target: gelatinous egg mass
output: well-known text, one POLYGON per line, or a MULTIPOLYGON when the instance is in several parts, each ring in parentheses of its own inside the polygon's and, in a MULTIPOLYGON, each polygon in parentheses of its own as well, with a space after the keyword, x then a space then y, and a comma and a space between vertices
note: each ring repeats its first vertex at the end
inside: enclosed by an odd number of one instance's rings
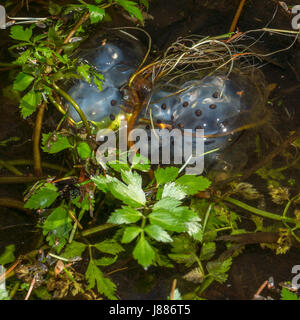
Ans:
MULTIPOLYGON (((238 134, 233 134, 236 129, 243 125, 240 118, 249 112, 251 106, 245 104, 242 98, 243 93, 243 89, 239 83, 222 75, 205 77, 202 81, 194 80, 186 82, 175 90, 163 91, 159 89, 153 94, 152 99, 147 110, 144 112, 143 117, 150 119, 150 110, 151 108, 152 118, 154 123, 159 123, 171 124, 173 128, 180 128, 184 133, 184 129, 191 129, 194 133, 198 129, 204 129, 204 153, 216 149, 222 150, 230 144, 238 134)), ((190 138, 186 138, 185 143, 193 143, 194 146, 197 140, 190 138)))
MULTIPOLYGON (((79 50, 77 54, 82 61, 93 66, 104 76, 105 80, 103 84, 103 90, 100 92, 93 82, 90 84, 83 80, 77 82, 69 89, 68 93, 79 105, 89 120, 99 122, 108 117, 112 118, 121 112, 122 96, 118 89, 129 80, 130 75, 134 72, 141 62, 144 56, 144 47, 140 41, 134 37, 126 33, 118 32, 111 32, 110 34, 98 35, 88 40, 79 50)), ((76 121, 80 121, 80 117, 73 107, 70 107, 70 115, 76 121)))

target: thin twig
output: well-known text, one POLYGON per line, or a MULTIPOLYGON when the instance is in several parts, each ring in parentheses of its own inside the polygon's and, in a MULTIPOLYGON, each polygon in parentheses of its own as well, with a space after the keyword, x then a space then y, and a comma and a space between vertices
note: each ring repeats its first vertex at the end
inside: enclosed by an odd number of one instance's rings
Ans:
POLYGON ((229 32, 233 32, 235 30, 236 26, 237 23, 240 17, 242 11, 245 4, 245 1, 247 0, 241 0, 241 1, 237 10, 234 18, 232 22, 231 26, 229 30, 229 32))
POLYGON ((32 176, 21 176, 23 177, 15 176, 7 176, 5 177, 0 177, 0 184, 22 184, 31 183, 42 179, 42 177, 32 176))
POLYGON ((170 300, 174 300, 176 286, 177 284, 177 279, 174 279, 172 283, 172 286, 170 296, 170 300))
POLYGON ((33 138, 33 149, 34 167, 34 171, 36 176, 42 176, 42 167, 41 163, 40 146, 40 141, 42 124, 44 113, 46 106, 46 102, 44 101, 40 106, 37 114, 33 138))
POLYGON ((30 213, 30 210, 25 208, 24 207, 24 203, 22 201, 11 198, 5 197, 1 197, 0 200, 0 207, 12 208, 17 209, 23 211, 27 213, 30 213))
POLYGON ((24 300, 28 300, 30 296, 34 286, 35 282, 36 282, 37 274, 35 274, 32 280, 28 291, 26 296, 24 300))

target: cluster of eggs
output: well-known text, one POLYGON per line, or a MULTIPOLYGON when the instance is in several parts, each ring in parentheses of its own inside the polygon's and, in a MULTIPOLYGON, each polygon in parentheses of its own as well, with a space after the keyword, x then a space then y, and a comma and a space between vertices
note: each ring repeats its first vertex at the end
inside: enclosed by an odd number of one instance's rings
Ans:
MULTIPOLYGON (((137 122, 137 127, 142 127, 148 131, 150 140, 151 120, 155 125, 166 124, 170 128, 188 129, 195 130, 204 129, 204 152, 206 153, 212 150, 219 150, 205 158, 206 164, 217 158, 220 151, 227 147, 238 135, 233 133, 234 129, 240 126, 241 115, 250 112, 251 106, 244 103, 243 97, 244 89, 239 82, 224 75, 206 76, 201 80, 191 80, 179 85, 173 85, 160 83, 153 89, 148 106, 140 112, 138 119, 146 119, 149 123, 142 125, 137 122)), ((96 122, 102 122, 113 121, 119 113, 123 113, 124 98, 120 89, 128 82, 130 76, 136 69, 144 57, 144 48, 139 40, 127 34, 112 34, 106 38, 98 36, 89 41, 87 46, 80 48, 79 55, 81 59, 97 68, 98 72, 104 75, 105 81, 101 93, 93 83, 89 84, 82 80, 75 83, 67 93, 79 104, 89 120, 96 122)), ((74 109, 70 107, 70 114, 75 121, 80 121, 79 117, 74 109)), ((190 139, 190 143, 195 144, 195 139, 190 139)), ((160 144, 160 148, 165 147, 160 144)))

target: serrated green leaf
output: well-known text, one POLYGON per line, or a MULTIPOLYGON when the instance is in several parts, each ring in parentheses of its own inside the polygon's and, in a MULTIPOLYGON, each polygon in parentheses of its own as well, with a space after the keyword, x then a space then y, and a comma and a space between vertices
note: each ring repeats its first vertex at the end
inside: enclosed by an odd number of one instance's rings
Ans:
POLYGON ((179 207, 177 206, 181 205, 181 201, 173 198, 167 197, 165 197, 157 202, 153 207, 154 210, 161 209, 165 209, 172 210, 174 208, 179 207))
POLYGON ((144 172, 148 172, 150 169, 151 165, 149 159, 145 157, 135 153, 132 159, 132 161, 131 168, 134 169, 144 172))
POLYGON ((50 206, 56 200, 59 195, 59 193, 56 188, 54 184, 47 183, 42 187, 35 192, 27 201, 24 206, 25 208, 34 209, 43 209, 50 206))
POLYGON ((19 91, 23 91, 31 84, 34 79, 34 77, 28 74, 26 74, 22 72, 20 72, 17 76, 13 84, 13 89, 19 91))
POLYGON ((104 78, 102 75, 97 73, 96 75, 94 72, 94 82, 99 91, 102 91, 103 90, 103 86, 104 78))
POLYGON ((300 301, 300 297, 297 294, 292 292, 285 288, 282 288, 281 293, 281 300, 296 300, 300 301))
POLYGON ((151 224, 155 224, 160 226, 166 230, 180 232, 191 232, 190 228, 198 227, 192 230, 192 234, 198 232, 200 226, 196 223, 201 220, 196 213, 191 210, 190 211, 188 207, 182 206, 181 207, 177 207, 171 210, 163 209, 159 209, 155 210, 148 216, 150 220, 151 224))
POLYGON ((27 93, 27 94, 23 96, 20 102, 20 106, 22 116, 24 119, 31 115, 36 109, 37 107, 41 102, 41 97, 42 97, 40 92, 37 92, 32 89, 27 93))
POLYGON ((0 288, 0 301, 3 300, 10 300, 9 294, 8 293, 6 289, 4 289, 0 288))
POLYGON ((51 133, 46 134, 42 134, 42 149, 43 151, 51 154, 60 152, 61 151, 73 147, 70 143, 67 137, 66 137, 59 133, 54 133, 54 134, 50 132, 51 133))
POLYGON ((32 51, 28 49, 27 50, 20 54, 16 61, 13 63, 20 65, 22 65, 26 64, 32 53, 32 51))
POLYGON ((99 177, 91 177, 92 181, 94 181, 97 187, 101 190, 105 191, 109 191, 118 199, 122 201, 129 206, 136 208, 146 204, 146 199, 145 194, 140 184, 141 183, 141 179, 131 175, 124 175, 125 171, 121 170, 123 173, 123 177, 126 177, 127 181, 134 183, 127 185, 122 182, 116 178, 108 175, 107 174, 105 178, 101 176, 99 177))
POLYGON ((115 210, 111 215, 107 222, 109 223, 116 224, 127 224, 134 223, 140 220, 142 216, 142 214, 138 211, 130 207, 126 206, 122 206, 122 208, 120 209, 115 210))
POLYGON ((173 260, 179 263, 185 264, 186 267, 190 267, 192 265, 197 261, 194 253, 171 253, 167 255, 169 256, 168 257, 173 260))
POLYGON ((143 233, 142 233, 140 238, 137 243, 133 251, 133 257, 137 260, 139 264, 146 268, 151 265, 154 261, 155 257, 155 252, 152 247, 149 243, 145 238, 143 233))
POLYGON ((113 257, 103 257, 99 259, 95 259, 94 261, 97 266, 108 266, 112 264, 117 261, 118 256, 117 255, 113 257))
POLYGON ((82 76, 84 80, 85 79, 90 85, 91 81, 91 76, 89 70, 90 70, 90 66, 87 64, 83 64, 85 65, 81 65, 77 67, 77 70, 78 74, 82 76))
POLYGON ((204 191, 205 190, 211 185, 211 181, 208 180, 208 179, 201 176, 185 175, 183 176, 182 176, 176 180, 176 184, 177 184, 184 187, 184 191, 185 191, 187 195, 192 195, 196 194, 200 191, 204 191))
POLYGON ((11 244, 13 245, 10 245, 6 246, 4 251, 1 255, 0 258, 0 265, 5 265, 14 261, 15 261, 14 250, 15 252, 15 245, 11 244))
POLYGON ((94 244, 95 248, 100 251, 104 253, 108 253, 114 255, 115 255, 123 251, 124 251, 123 247, 113 239, 108 239, 98 243, 94 244))
POLYGON ((49 4, 49 8, 48 8, 50 15, 59 15, 62 9, 62 7, 54 2, 52 1, 50 1, 49 4))
POLYGON ((31 26, 27 28, 23 28, 23 26, 17 25, 11 27, 10 37, 16 40, 24 41, 29 42, 32 35, 32 30, 35 26, 36 25, 31 25, 31 26))
POLYGON ((168 167, 166 168, 158 168, 154 173, 156 180, 158 184, 165 184, 165 183, 174 181, 178 175, 179 169, 175 167, 168 167))
POLYGON ((202 246, 200 254, 200 260, 210 260, 214 255, 216 250, 216 246, 215 242, 205 242, 202 246))
POLYGON ((118 4, 122 6, 130 15, 135 17, 141 21, 143 21, 144 20, 142 14, 140 10, 137 6, 136 2, 127 0, 116 0, 118 4))
POLYGON ((102 20, 105 15, 105 10, 97 6, 93 5, 87 5, 88 9, 90 13, 90 19, 92 24, 97 23, 102 20))
POLYGON ((149 9, 149 4, 148 0, 139 0, 139 2, 143 5, 144 5, 147 10, 149 9))
POLYGON ((91 157, 92 152, 90 147, 88 143, 84 142, 80 142, 77 146, 77 150, 78 154, 81 159, 85 160, 91 157))
POLYGON ((126 170, 130 170, 128 163, 125 163, 118 160, 117 160, 113 162, 107 162, 106 164, 110 167, 117 172, 121 172, 121 170, 125 171, 126 170))
POLYGON ((126 227, 124 230, 123 236, 121 242, 124 243, 130 243, 132 241, 141 233, 142 229, 140 227, 134 226, 129 226, 131 227, 126 227))
POLYGON ((110 179, 107 179, 107 175, 105 178, 103 175, 101 175, 94 177, 92 176, 90 177, 91 179, 95 184, 98 189, 104 192, 108 192, 109 191, 109 187, 110 179))
POLYGON ((144 230, 150 237, 157 241, 162 242, 171 242, 173 241, 169 234, 159 226, 157 225, 148 225, 144 230))
POLYGON ((83 243, 75 241, 72 241, 72 243, 68 244, 65 248, 64 252, 61 256, 68 259, 71 259, 78 256, 81 256, 85 249, 86 249, 87 245, 83 243))
POLYGON ((139 187, 143 186, 142 185, 142 177, 136 172, 129 171, 125 170, 121 170, 121 172, 122 180, 128 185, 133 185, 139 187))
POLYGON ((99 293, 104 295, 108 298, 112 300, 116 300, 117 299, 115 295, 116 287, 116 285, 108 278, 104 277, 103 273, 101 271, 97 266, 94 261, 95 260, 90 260, 85 276, 88 282, 88 286, 87 289, 91 289, 94 288, 96 283, 97 283, 97 288, 99 293))
POLYGON ((206 267, 210 275, 211 276, 217 281, 221 283, 223 283, 227 280, 228 276, 226 273, 228 272, 231 266, 232 262, 232 258, 229 258, 229 259, 222 261, 218 260, 210 261, 207 263, 206 267))
POLYGON ((72 228, 72 223, 71 225, 72 220, 68 214, 66 209, 63 207, 59 207, 55 209, 54 209, 45 221, 43 225, 43 234, 45 235, 49 232, 54 235, 55 239, 58 238, 62 238, 67 236, 69 232, 72 228))
POLYGON ((165 184, 162 193, 162 199, 168 197, 180 200, 184 199, 186 195, 185 188, 182 186, 178 185, 174 182, 169 183, 165 184))

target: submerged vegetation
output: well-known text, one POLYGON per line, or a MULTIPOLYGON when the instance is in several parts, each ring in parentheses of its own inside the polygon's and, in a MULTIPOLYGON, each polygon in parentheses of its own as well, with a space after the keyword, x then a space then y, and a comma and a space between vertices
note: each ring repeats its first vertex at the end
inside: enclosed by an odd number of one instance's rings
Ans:
MULTIPOLYGON (((151 166, 147 159, 136 153, 130 165, 127 161, 127 153, 119 155, 125 161, 109 162, 105 165, 97 161, 96 154, 99 144, 94 140, 98 129, 93 122, 89 121, 81 108, 63 88, 63 82, 70 79, 84 80, 95 84, 101 92, 105 78, 92 66, 73 54, 83 40, 87 38, 93 25, 111 20, 110 9, 115 8, 132 19, 142 28, 149 1, 109 0, 80 1, 63 5, 50 1, 48 18, 28 26, 12 25, 8 31, 12 44, 8 49, 12 62, 0 62, 0 66, 13 80, 5 89, 6 94, 19 100, 20 118, 34 121, 33 144, 33 160, 0 160, 0 165, 13 175, 0 177, 0 184, 17 183, 28 183, 23 202, 8 198, 0 198, 0 205, 21 210, 35 218, 39 238, 33 251, 16 256, 14 243, 0 249, 0 264, 8 270, 0 272, 0 282, 6 278, 6 288, 0 287, 0 299, 29 298, 48 299, 79 295, 86 299, 116 299, 120 297, 112 274, 126 270, 128 265, 138 265, 149 273, 155 268, 181 270, 183 279, 193 284, 187 292, 183 292, 173 284, 169 299, 204 299, 206 289, 214 282, 225 283, 234 258, 242 252, 247 244, 256 243, 273 250, 275 254, 283 254, 300 243, 300 195, 298 182, 283 173, 292 168, 299 171, 300 131, 292 132, 286 140, 264 156, 265 148, 260 129, 270 123, 270 114, 264 106, 272 90, 256 74, 258 92, 252 117, 238 127, 234 132, 249 131, 254 132, 257 163, 242 172, 209 171, 203 176, 183 175, 184 166, 151 166), (49 133, 42 128, 46 109, 51 107, 59 120, 49 133), (267 198, 247 179, 254 174, 264 181, 268 194, 267 198), (76 124, 65 109, 66 101, 74 108, 82 120, 76 124), (16 167, 26 165, 34 166, 34 175, 26 176, 16 167), (276 169, 271 161, 279 154, 286 160, 283 166, 276 169), (60 160, 45 162, 41 160, 43 153, 60 160), (272 204, 270 211, 266 210, 266 200, 272 204)), ((149 78, 154 82, 167 78, 169 84, 180 76, 184 78, 196 73, 201 77, 219 69, 225 72, 233 72, 233 62, 239 60, 240 75, 249 67, 252 77, 254 73, 247 57, 263 59, 264 55, 256 53, 249 45, 241 43, 249 33, 231 32, 217 37, 179 39, 166 50, 162 58, 148 63, 151 45, 150 39, 144 62, 131 77, 128 86, 135 110, 128 114, 129 131, 134 126, 138 111, 144 107, 145 97, 141 89, 149 89, 149 78), (192 71, 186 67, 193 65, 192 71)), ((283 287, 281 294, 282 300, 299 299, 297 294, 283 287)), ((13 137, 0 142, 0 149, 21 138, 13 137)), ((6 10, 13 6, 13 2, 7 1, 6 10)), ((281 34, 290 35, 288 31, 280 30, 281 34)))

